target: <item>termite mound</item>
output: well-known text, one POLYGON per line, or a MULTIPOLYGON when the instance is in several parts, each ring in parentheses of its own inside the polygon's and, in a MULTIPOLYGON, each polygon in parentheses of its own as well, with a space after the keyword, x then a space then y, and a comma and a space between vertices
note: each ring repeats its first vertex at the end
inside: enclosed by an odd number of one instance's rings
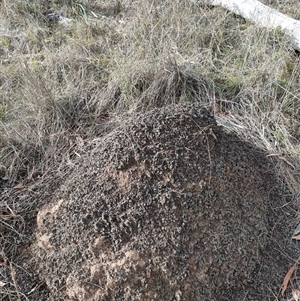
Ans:
POLYGON ((92 141, 86 147, 81 157, 76 160, 68 178, 54 194, 51 200, 38 212, 36 241, 31 250, 35 254, 40 277, 45 281, 54 300, 166 300, 256 300, 272 300, 271 292, 277 293, 287 264, 281 248, 286 248, 287 229, 282 207, 285 201, 282 196, 272 163, 265 156, 264 152, 245 141, 241 141, 235 134, 224 131, 206 109, 196 104, 186 104, 166 107, 129 117, 119 126, 106 136, 92 141))

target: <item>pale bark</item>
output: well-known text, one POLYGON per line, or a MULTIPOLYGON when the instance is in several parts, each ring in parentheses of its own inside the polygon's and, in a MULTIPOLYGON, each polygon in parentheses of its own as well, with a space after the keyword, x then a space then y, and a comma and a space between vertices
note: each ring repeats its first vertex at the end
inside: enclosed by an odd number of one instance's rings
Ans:
MULTIPOLYGON (((221 6, 260 26, 270 28, 281 28, 287 35, 291 37, 295 49, 300 50, 300 21, 292 18, 282 13, 263 4, 259 1, 255 0, 205 0, 204 2, 214 6, 221 6)), ((193 2, 197 2, 195 0, 191 0, 193 2)))

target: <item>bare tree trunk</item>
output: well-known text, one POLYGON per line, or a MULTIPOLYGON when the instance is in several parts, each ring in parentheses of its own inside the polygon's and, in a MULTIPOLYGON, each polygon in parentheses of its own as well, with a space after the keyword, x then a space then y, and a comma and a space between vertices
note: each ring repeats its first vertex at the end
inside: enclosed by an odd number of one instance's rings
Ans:
MULTIPOLYGON (((269 28, 281 28, 285 33, 291 37, 294 47, 300 52, 300 21, 294 19, 282 13, 263 4, 259 1, 255 0, 204 0, 205 3, 215 6, 221 6, 229 10, 258 25, 269 28)), ((190 0, 193 2, 197 2, 197 0, 190 0)))

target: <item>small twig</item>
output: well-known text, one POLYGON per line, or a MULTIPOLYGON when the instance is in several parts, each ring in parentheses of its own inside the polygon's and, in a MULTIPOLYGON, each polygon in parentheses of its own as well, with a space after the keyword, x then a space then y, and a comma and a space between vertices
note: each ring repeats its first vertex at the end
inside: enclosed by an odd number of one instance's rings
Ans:
POLYGON ((273 153, 271 154, 270 154, 266 156, 267 158, 270 157, 278 157, 278 159, 280 159, 290 166, 294 169, 296 169, 294 165, 284 157, 282 155, 274 153, 273 153))
POLYGON ((10 267, 11 275, 15 289, 15 291, 17 295, 18 300, 21 301, 20 293, 18 287, 17 281, 15 275, 15 271, 12 265, 12 263, 10 263, 10 267))
POLYGON ((287 164, 289 165, 294 169, 296 169, 295 166, 284 157, 280 156, 282 157, 277 157, 282 160, 287 164))

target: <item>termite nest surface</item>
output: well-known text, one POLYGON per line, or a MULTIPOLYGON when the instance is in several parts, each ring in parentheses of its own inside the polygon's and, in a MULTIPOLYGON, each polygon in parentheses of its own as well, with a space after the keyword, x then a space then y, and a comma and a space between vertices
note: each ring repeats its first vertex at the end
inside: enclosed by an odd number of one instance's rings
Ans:
POLYGON ((282 279, 288 267, 289 241, 288 219, 293 214, 289 210, 275 174, 273 163, 266 157, 263 151, 220 128, 206 109, 196 104, 182 104, 153 110, 143 114, 133 114, 106 136, 89 142, 80 158, 76 159, 67 179, 38 212, 36 240, 32 247, 39 276, 46 284, 50 292, 50 300, 171 300, 271 300, 278 293, 282 279))

